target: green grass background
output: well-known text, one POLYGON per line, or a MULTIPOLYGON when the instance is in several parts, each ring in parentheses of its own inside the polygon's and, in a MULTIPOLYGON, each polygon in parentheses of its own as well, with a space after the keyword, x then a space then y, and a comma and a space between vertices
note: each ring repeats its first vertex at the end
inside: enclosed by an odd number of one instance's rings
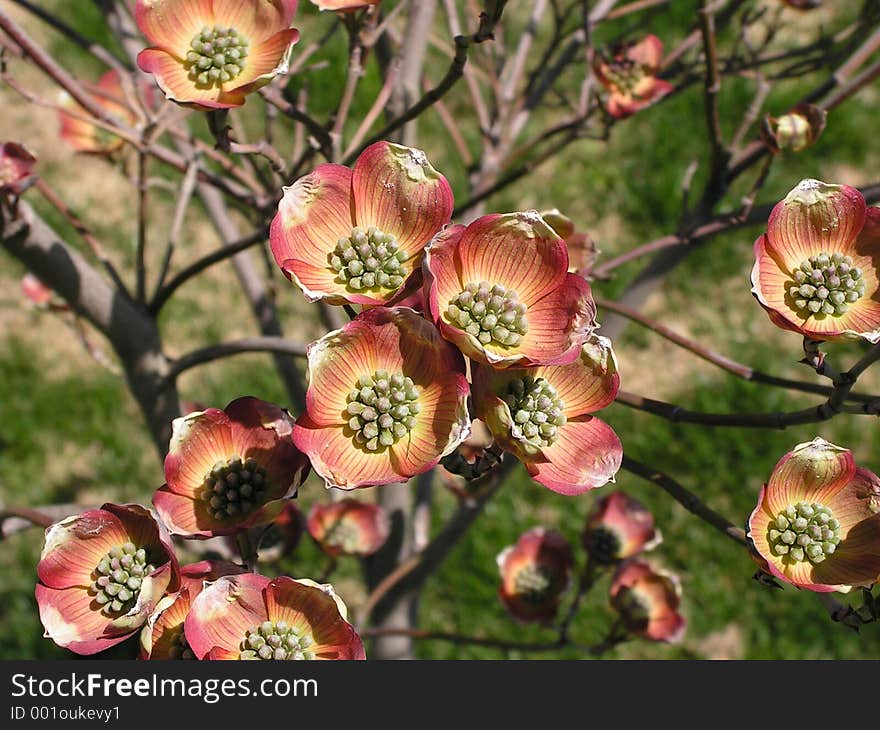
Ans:
MULTIPOLYGON (((6 505, 97 504, 104 500, 148 502, 163 472, 121 378, 95 364, 57 319, 25 310, 16 286, 23 270, 11 258, 2 256, 0 304, 0 495, 6 505)), ((688 633, 677 647, 632 641, 610 652, 609 657, 664 659, 715 657, 758 659, 880 658, 877 626, 866 626, 859 635, 831 622, 814 595, 792 589, 773 591, 752 580, 754 565, 741 548, 722 537, 657 490, 622 471, 616 486, 641 499, 653 510, 665 539, 651 559, 682 576, 688 633)), ((680 213, 680 180, 689 161, 706 157, 702 98, 698 84, 615 128, 608 143, 582 141, 527 179, 490 199, 487 211, 558 207, 595 236, 608 257, 675 229, 680 213)), ((795 444, 818 435, 853 449, 859 464, 878 471, 875 421, 852 417, 784 431, 707 428, 674 424, 615 405, 601 414, 620 434, 627 454, 669 472, 735 523, 744 523, 773 464, 795 444)), ((419 608, 421 627, 525 641, 551 639, 549 630, 512 623, 497 600, 496 553, 537 523, 560 530, 576 544, 593 495, 567 499, 541 488, 519 468, 427 586, 419 608)), ((815 378, 799 360, 799 337, 774 329, 750 295, 748 277, 757 227, 717 238, 694 252, 644 310, 740 361, 782 375, 815 378)), ((789 410, 815 403, 816 399, 739 381, 631 326, 617 343, 624 388, 691 408, 719 412, 789 410)), ((775 202, 804 176, 859 185, 872 180, 879 168, 875 144, 877 85, 831 115, 827 132, 811 151, 777 161, 760 199, 775 202)), ((0 658, 61 658, 69 655, 42 636, 32 591, 42 535, 33 529, 0 542, 0 658)), ((253 327, 227 264, 184 289, 165 311, 162 321, 171 353, 249 333, 253 327)), ((285 399, 268 357, 253 355, 212 364, 181 380, 182 397, 220 407, 243 393, 283 403, 285 399)), ((345 40, 338 32, 314 59, 328 63, 294 81, 306 85, 317 118, 334 108, 344 77, 345 40)), ((629 32, 651 30, 671 45, 683 36, 694 16, 695 2, 680 0, 666 11, 648 13, 604 28, 601 42, 629 32)), ((22 129, 0 119, 0 137, 27 140, 38 133, 47 156, 42 172, 61 192, 78 183, 70 174, 79 159, 54 150, 54 128, 22 129)), ((428 113, 419 130, 432 163, 449 177, 462 200, 465 172, 434 113, 428 113)), ((574 621, 574 634, 585 643, 600 639, 610 622, 606 577, 598 583, 574 621)), ((104 219, 97 205, 78 210, 123 263, 132 261, 131 229, 104 219)), ((276 274, 274 281, 291 336, 311 339, 318 332, 297 315, 310 312, 298 293, 276 274)), ((76 72, 93 79, 103 70, 74 47, 30 20, 27 26, 76 72)), ((724 85, 720 104, 728 136, 751 99, 752 82, 737 78, 724 85)), ((91 3, 78 3, 77 14, 65 10, 69 3, 46 2, 85 35, 107 42, 109 36, 91 3)), ((318 576, 325 562, 308 538, 277 568, 297 577, 318 576)), ((494 658, 518 654, 424 642, 417 647, 422 658, 494 658)), ((342 596, 355 608, 364 597, 356 561, 344 559, 332 580, 342 596)), ((805 81, 778 85, 765 108, 781 112, 810 85, 805 81)), ((183 244, 177 265, 198 253, 207 225, 197 209, 187 219, 193 242, 183 244)), ((447 99, 475 150, 473 115, 462 89, 447 99)), ((159 252, 173 197, 160 191, 153 195, 162 212, 151 225, 151 239, 159 252)), ((351 119, 365 113, 380 82, 373 63, 362 84, 351 119)), ((618 295, 639 268, 631 264, 595 288, 605 296, 618 295)), ((302 36, 324 31, 330 21, 302 2, 302 36)), ((433 518, 438 529, 456 503, 439 487, 433 518)), ((843 366, 860 356, 859 345, 829 346, 830 356, 843 366)), ((808 41, 815 29, 793 15, 788 42, 808 41)), ((301 508, 326 497, 313 477, 301 491, 301 508)), ((516 38, 523 10, 511 3, 507 37, 516 38)), ((105 163, 88 161, 77 175, 111 175, 105 163)), ((825 20, 841 27, 852 10, 839 9, 825 20)), ((33 202, 61 230, 69 229, 35 197, 33 202)), ((123 189, 116 204, 132 211, 132 197, 123 189)), ((113 650, 118 657, 132 653, 134 641, 113 650)), ((436 63, 428 74, 436 81, 445 63, 436 63)), ((4 91, 3 101, 23 107, 23 102, 4 91)), ((247 129, 257 131, 257 121, 244 112, 247 129)), ((738 187, 727 196, 732 206, 744 190, 738 187)), ((537 656, 579 658, 574 651, 537 656)), ((697 191, 706 167, 703 163, 694 184, 697 191)), ((872 373, 867 386, 880 387, 872 373)))

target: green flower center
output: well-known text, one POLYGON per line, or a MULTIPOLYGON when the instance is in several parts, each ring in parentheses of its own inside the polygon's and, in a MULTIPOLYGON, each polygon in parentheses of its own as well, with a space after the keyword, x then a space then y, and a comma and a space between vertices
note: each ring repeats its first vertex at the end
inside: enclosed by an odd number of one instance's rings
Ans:
POLYGON ((344 552, 349 553, 357 552, 360 542, 360 531, 353 525, 341 520, 339 520, 330 526, 325 535, 323 541, 328 547, 340 549, 344 552))
POLYGON ((597 526, 589 531, 586 536, 585 547, 592 559, 597 563, 603 565, 610 565, 614 563, 620 558, 621 542, 616 532, 604 526, 597 526))
POLYGON ((624 95, 632 95, 635 88, 646 75, 642 66, 629 59, 620 59, 609 63, 604 72, 607 79, 624 95))
POLYGON ((248 514, 264 500, 266 486, 266 472, 252 457, 244 461, 237 457, 226 462, 217 462, 205 479, 199 498, 208 503, 209 510, 215 519, 220 520, 248 514))
POLYGON ((539 447, 547 447, 554 443, 558 434, 558 428, 564 425, 567 420, 564 414, 564 403, 553 386, 544 379, 527 376, 510 382, 502 398, 508 406, 513 417, 512 434, 516 438, 525 440, 539 447))
POLYGON ((484 345, 492 343, 509 347, 516 347, 529 329, 526 317, 527 306, 519 301, 517 292, 500 285, 482 281, 478 283, 468 283, 463 291, 451 300, 447 306, 446 317, 449 322, 474 336, 484 345))
POLYGON ((185 65, 190 79, 200 87, 217 87, 238 77, 244 69, 249 49, 249 41, 240 35, 236 28, 214 27, 204 27, 201 32, 194 36, 190 44, 191 49, 187 52, 185 65))
POLYGON ((265 621, 261 625, 252 627, 248 630, 240 647, 239 660, 311 660, 315 658, 314 651, 309 649, 315 645, 313 638, 296 627, 290 626, 284 621, 265 621))
POLYGON ((516 574, 514 581, 515 593, 529 602, 538 603, 546 601, 550 594, 553 581, 552 571, 545 565, 538 563, 530 563, 521 568, 516 574))
POLYGON ((822 252, 802 262, 799 267, 792 272, 793 281, 788 282, 788 292, 798 312, 804 317, 829 315, 840 316, 848 310, 849 305, 857 301, 865 294, 865 283, 861 269, 853 265, 852 258, 836 252, 832 254, 822 252))
POLYGON ((155 567, 148 562, 148 556, 145 548, 138 548, 134 543, 128 542, 121 546, 114 547, 100 560, 92 574, 93 580, 89 588, 89 592, 105 614, 114 617, 128 612, 134 605, 141 588, 143 579, 154 571, 155 567))
POLYGON ((190 647, 186 638, 183 626, 180 626, 173 636, 171 644, 169 648, 169 658, 179 660, 194 660, 195 656, 190 647))
POLYGON ((337 274, 337 279, 345 284, 350 291, 385 289, 396 290, 401 286, 409 271, 404 264, 408 257, 407 253, 401 249, 395 237, 371 226, 366 231, 359 227, 353 228, 350 237, 339 239, 334 250, 329 257, 330 265, 337 274))
POLYGON ((786 564, 808 561, 814 564, 820 563, 834 553, 840 540, 840 524, 830 509, 819 503, 808 503, 802 501, 781 511, 771 523, 768 532, 768 539, 772 552, 783 559, 786 564))
POLYGON ((417 423, 416 415, 420 412, 419 391, 411 378, 400 373, 389 374, 387 370, 377 370, 371 375, 362 375, 354 388, 348 395, 346 413, 349 418, 348 425, 354 433, 355 441, 370 451, 379 451, 391 446, 410 432, 417 423))

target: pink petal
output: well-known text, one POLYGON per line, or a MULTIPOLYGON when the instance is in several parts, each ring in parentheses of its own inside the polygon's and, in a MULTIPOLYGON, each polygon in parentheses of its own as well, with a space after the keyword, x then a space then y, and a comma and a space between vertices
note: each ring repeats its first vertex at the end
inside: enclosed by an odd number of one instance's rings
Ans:
POLYGON ((363 228, 373 226, 396 237, 400 245, 410 256, 415 257, 439 230, 450 221, 454 205, 452 190, 446 179, 432 167, 422 151, 386 142, 377 142, 363 151, 354 166, 352 181, 356 223, 363 228))
POLYGON ((779 461, 769 479, 766 490, 766 508, 773 517, 790 505, 794 505, 801 501, 827 503, 852 480, 856 468, 852 454, 849 450, 834 445, 817 437, 811 442, 800 444, 779 461))
POLYGON ((616 359, 610 341, 606 338, 593 334, 581 348, 578 359, 568 365, 538 367, 532 375, 536 378, 543 378, 555 387, 559 397, 564 403, 564 413, 569 418, 596 412, 613 402, 619 389, 620 376, 618 372, 616 359))
POLYGON ((785 268, 792 270, 808 258, 821 252, 850 254, 855 252, 855 241, 865 222, 866 208, 864 198, 858 190, 846 185, 828 185, 816 180, 804 180, 787 195, 785 199, 775 206, 768 221, 766 245, 769 253, 785 268))
POLYGON ((293 21, 297 5, 297 0, 212 0, 215 24, 234 28, 251 42, 251 47, 282 30, 287 29, 293 21))
POLYGON ((299 39, 299 31, 295 29, 287 29, 279 32, 251 48, 247 61, 240 75, 229 82, 229 94, 247 94, 263 86, 280 73, 286 72, 291 48, 299 39))
POLYGON ((270 229, 270 243, 275 260, 285 273, 297 283, 311 301, 332 295, 344 298, 347 294, 346 284, 335 281, 336 274, 329 265, 329 256, 340 238, 350 236, 354 224, 351 197, 351 170, 340 165, 323 164, 318 166, 313 172, 299 179, 292 186, 283 188, 283 196, 270 229))
POLYGON ((247 573, 239 575, 223 577, 203 590, 193 601, 192 607, 184 625, 186 638, 196 657, 203 659, 215 646, 236 654, 248 630, 269 618, 264 599, 264 590, 271 580, 261 575, 247 573))
MULTIPOLYGON (((531 211, 523 213, 495 214, 481 217, 468 226, 458 242, 456 262, 460 269, 461 278, 464 283, 486 281, 492 284, 500 284, 517 292, 520 300, 530 308, 534 303, 561 286, 567 274, 568 256, 564 242, 543 220, 537 212, 531 211)), ((440 302, 442 308, 449 302, 440 302)))
POLYGON ((140 52, 137 58, 138 65, 144 72, 153 74, 158 84, 167 98, 178 103, 208 109, 232 108, 244 104, 244 95, 235 91, 227 91, 213 86, 209 88, 198 88, 190 78, 184 63, 173 56, 168 52, 159 48, 149 48, 140 52))
POLYGON ((34 589, 41 621, 47 636, 60 646, 82 655, 91 655, 112 647, 128 638, 137 629, 132 629, 121 633, 111 629, 109 619, 101 614, 93 600, 84 589, 79 588, 55 589, 39 584, 34 589))
POLYGON ((663 42, 655 35, 649 34, 639 42, 627 49, 626 53, 626 57, 630 60, 644 67, 651 72, 655 71, 659 68, 662 61, 663 49, 663 42))
POLYGON ((550 446, 541 450, 548 461, 526 462, 526 468, 536 481, 554 491, 567 495, 576 495, 602 486, 613 479, 621 464, 623 453, 620 441, 610 426, 595 417, 583 416, 569 421, 558 430, 557 440, 550 446))
POLYGON ((214 26, 212 0, 137 0, 135 8, 135 19, 139 28, 151 43, 181 57, 185 55, 194 36, 201 31, 203 26, 214 26))
POLYGON ((318 425, 305 415, 298 420, 294 435, 294 440, 298 448, 309 456, 313 470, 323 478, 327 486, 349 490, 362 487, 403 482, 409 477, 395 471, 390 449, 379 452, 367 452, 354 443, 352 431, 346 426, 318 425))
POLYGON ((230 419, 224 412, 213 407, 201 412, 195 412, 174 420, 172 436, 169 451, 164 464, 166 482, 169 489, 182 495, 194 496, 216 463, 226 461, 240 455, 236 451, 232 438, 230 419))

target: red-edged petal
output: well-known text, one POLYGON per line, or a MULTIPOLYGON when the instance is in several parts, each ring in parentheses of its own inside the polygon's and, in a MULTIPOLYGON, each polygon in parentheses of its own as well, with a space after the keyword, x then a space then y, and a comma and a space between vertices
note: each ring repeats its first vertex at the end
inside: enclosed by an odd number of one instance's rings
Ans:
POLYGON ((306 415, 298 419, 294 434, 294 440, 298 448, 309 456, 313 470, 323 478, 327 486, 347 489, 403 482, 412 475, 402 474, 395 470, 390 451, 368 452, 357 447, 353 441, 353 435, 346 425, 322 426, 315 423, 306 415))
POLYGON ((528 461, 525 465, 531 476, 539 483, 556 492, 567 495, 576 495, 604 485, 613 480, 621 464, 623 454, 621 442, 611 427, 595 417, 583 416, 568 422, 557 431, 557 441, 541 450, 547 461, 528 461))
POLYGON ((296 282, 310 300, 332 297, 345 301, 347 293, 344 283, 336 282, 336 274, 330 266, 329 257, 339 238, 350 236, 354 224, 351 196, 351 170, 341 165, 325 164, 318 166, 313 172, 297 180, 292 186, 283 188, 283 196, 270 229, 270 243, 275 260, 289 278, 296 282))
POLYGON ((330 586, 325 589, 286 577, 274 579, 265 590, 265 596, 269 619, 273 621, 286 621, 289 625, 307 629, 316 643, 309 649, 316 654, 316 659, 331 660, 363 660, 365 656, 363 645, 357 633, 341 614, 337 599, 330 586))
POLYGON ((246 573, 240 575, 223 577, 207 587, 195 598, 184 625, 186 638, 196 657, 202 659, 215 647, 237 654, 239 646, 246 636, 247 630, 269 618, 264 599, 264 590, 271 580, 261 575, 246 573))
POLYGON ((852 453, 848 450, 834 445, 819 437, 810 442, 799 444, 779 461, 768 480, 765 507, 773 518, 784 509, 801 501, 827 503, 852 480, 856 468, 852 453))
POLYGON ((596 412, 613 402, 619 389, 620 379, 616 360, 610 340, 594 334, 582 346, 578 357, 572 364, 559 366, 545 366, 536 368, 533 374, 535 378, 544 378, 556 388, 559 398, 564 402, 564 414, 570 418, 596 412))
MULTIPOLYGON (((508 214, 496 214, 484 216, 471 223, 458 240, 456 260, 464 283, 485 281, 502 285, 517 292, 519 299, 531 309, 532 304, 560 287, 565 279, 568 267, 568 255, 564 242, 535 210, 508 214)), ((439 304, 445 310, 446 301, 439 304)))
POLYGON ((123 641, 134 632, 135 628, 124 632, 113 631, 110 627, 110 620, 97 610, 93 600, 83 588, 56 589, 39 584, 34 588, 41 622, 45 630, 45 636, 60 646, 82 655, 91 655, 109 648, 123 641))
POLYGON ((651 72, 656 71, 661 65, 663 53, 663 43, 656 35, 650 34, 637 43, 629 47, 626 52, 626 57, 630 60, 642 66, 651 72))
MULTIPOLYGON (((250 41, 252 47, 281 30, 289 28, 293 21, 297 5, 297 0, 211 0, 213 5, 214 24, 233 27, 250 41)), ((253 58, 249 54, 248 63, 253 58)))
POLYGON ((850 254, 855 253, 855 242, 865 223, 866 209, 864 198, 858 190, 846 185, 830 185, 817 180, 808 179, 802 181, 772 210, 768 223, 766 246, 768 251, 785 269, 792 270, 797 267, 806 259, 821 252, 850 254))
POLYGON ((279 74, 287 72, 292 47, 299 39, 299 31, 295 29, 287 29, 279 32, 252 47, 248 55, 246 64, 240 75, 230 82, 228 92, 232 94, 248 94, 270 82, 273 78, 279 74))
POLYGON ((243 94, 236 91, 228 91, 216 87, 200 88, 189 78, 189 74, 183 62, 162 48, 148 48, 138 53, 137 62, 140 69, 147 73, 153 74, 157 83, 167 98, 180 104, 211 110, 236 107, 244 104, 245 99, 243 94))
POLYGON ((173 421, 173 431, 169 451, 164 463, 165 476, 168 488, 178 494, 193 497, 203 484, 206 477, 217 462, 228 460, 240 455, 236 452, 232 437, 230 418, 222 411, 214 407, 201 412, 194 412, 173 421))
POLYGON ((140 30, 147 38, 149 42, 181 57, 185 56, 192 38, 205 26, 214 26, 214 15, 211 0, 137 0, 135 7, 135 20, 140 30))
POLYGON ((184 586, 179 593, 164 597, 157 605, 155 610, 142 629, 140 635, 141 648, 139 658, 147 660, 179 659, 175 654, 178 648, 177 641, 178 634, 183 631, 183 624, 190 609, 192 596, 189 589, 184 586))
POLYGON ((373 226, 396 237, 401 247, 412 257, 416 257, 438 231, 450 221, 454 205, 452 190, 447 180, 431 166, 423 151, 383 141, 375 143, 364 150, 355 163, 352 180, 356 223, 363 228, 373 226))
POLYGON ((564 365, 577 360, 582 346, 589 338, 596 327, 595 315, 596 309, 589 284, 581 276, 566 273, 564 279, 558 287, 530 305, 526 314, 528 322, 528 331, 517 348, 507 348, 490 345, 485 346, 488 361, 497 367, 506 367, 515 357, 511 354, 505 354, 505 350, 519 352, 513 364, 522 366, 537 365, 564 365))

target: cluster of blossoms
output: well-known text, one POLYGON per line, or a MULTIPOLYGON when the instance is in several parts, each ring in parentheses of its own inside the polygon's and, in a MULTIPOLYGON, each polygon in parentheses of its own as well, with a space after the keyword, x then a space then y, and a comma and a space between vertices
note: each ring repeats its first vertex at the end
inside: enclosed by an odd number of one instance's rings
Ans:
POLYGON ((364 307, 351 323, 310 345, 307 405, 294 430, 294 441, 329 486, 347 489, 398 482, 428 470, 458 447, 471 431, 467 400, 472 394, 474 415, 486 422, 497 442, 524 462, 535 480, 560 493, 576 494, 611 481, 622 459, 620 442, 610 428, 591 414, 613 401, 620 381, 610 342, 595 334, 595 307, 585 278, 571 272, 566 243, 538 212, 485 215, 467 226, 450 224, 453 202, 450 186, 420 150, 380 141, 365 149, 352 168, 324 163, 285 189, 270 231, 271 250, 282 271, 311 299, 364 307))
MULTIPOLYGON (((662 538, 654 525, 653 515, 638 501, 620 491, 597 499, 587 518, 581 542, 589 558, 581 582, 580 591, 591 587, 596 570, 612 569, 609 591, 610 605, 617 615, 620 628, 626 634, 654 641, 677 642, 684 634, 685 620, 679 611, 681 592, 678 577, 652 566, 641 558, 641 554, 657 546, 662 538)), ((558 532, 538 527, 523 533, 515 544, 504 549, 497 558, 501 579, 499 596, 508 613, 519 622, 549 624, 556 618, 562 598, 570 585, 575 562, 574 551, 565 537, 558 532)))

